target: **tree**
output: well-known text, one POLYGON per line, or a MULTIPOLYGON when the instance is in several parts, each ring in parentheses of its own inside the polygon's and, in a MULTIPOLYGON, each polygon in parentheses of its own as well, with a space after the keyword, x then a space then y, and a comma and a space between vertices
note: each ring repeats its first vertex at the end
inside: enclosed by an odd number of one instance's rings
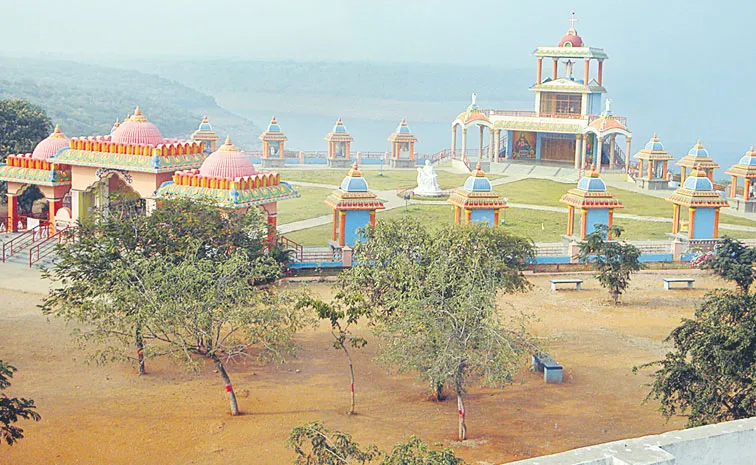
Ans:
POLYGON ((693 319, 685 319, 681 325, 673 330, 665 341, 673 344, 673 350, 667 353, 665 359, 635 368, 658 367, 647 399, 657 399, 661 402, 660 411, 667 418, 676 415, 687 416, 689 427, 756 416, 756 296, 741 291, 718 290, 708 294, 703 302, 698 306, 693 319))
POLYGON ((581 242, 578 256, 581 262, 592 263, 596 272, 595 276, 602 286, 608 289, 615 305, 619 305, 619 297, 629 286, 631 274, 643 268, 639 260, 641 254, 640 250, 631 244, 607 240, 610 233, 617 240, 624 230, 618 226, 607 227, 606 225, 597 224, 593 233, 587 235, 585 241, 581 242))
POLYGON ((710 269, 716 274, 726 280, 734 282, 740 291, 747 293, 756 277, 753 267, 753 263, 756 262, 756 249, 748 247, 738 240, 725 236, 717 245, 713 257, 702 262, 701 268, 710 269))
POLYGON ((318 422, 313 422, 306 425, 295 427, 290 434, 286 444, 295 451, 296 457, 294 461, 295 465, 367 465, 371 464, 380 465, 464 465, 465 461, 456 457, 453 451, 447 448, 440 450, 431 449, 421 440, 413 436, 408 442, 396 445, 389 453, 381 451, 372 445, 362 450, 349 434, 336 431, 331 432, 318 422))
POLYGON ((80 222, 76 230, 76 240, 59 245, 57 259, 44 276, 57 283, 47 296, 42 306, 43 312, 85 325, 73 331, 82 344, 90 343, 96 346, 95 358, 99 363, 117 359, 132 359, 127 355, 135 349, 139 375, 145 373, 145 357, 153 355, 148 346, 151 335, 144 330, 143 314, 139 311, 140 300, 119 299, 113 294, 115 271, 127 256, 133 262, 135 253, 145 257, 160 256, 163 260, 175 263, 185 259, 187 250, 195 250, 197 257, 218 261, 226 260, 233 253, 241 251, 246 255, 250 265, 261 266, 254 274, 261 282, 270 282, 280 276, 284 265, 273 256, 267 242, 268 226, 255 208, 244 212, 220 209, 210 204, 185 200, 168 200, 149 216, 145 215, 139 202, 121 204, 106 211, 96 212, 91 220, 80 222))
POLYGON ((36 407, 34 401, 30 399, 11 397, 2 392, 10 386, 10 380, 17 369, 0 359, 0 443, 4 441, 11 446, 24 437, 22 428, 14 425, 21 419, 31 419, 38 422, 41 418, 36 411, 36 407))
POLYGON ((8 154, 25 153, 31 152, 38 142, 47 137, 52 132, 52 123, 43 109, 24 100, 17 99, 0 100, 0 162, 3 162, 8 154))
POLYGON ((442 397, 444 385, 453 387, 456 393, 459 417, 459 440, 466 439, 464 394, 469 384, 478 379, 489 385, 500 386, 510 382, 523 360, 525 352, 535 349, 525 330, 525 317, 518 316, 506 326, 497 309, 497 292, 513 292, 526 289, 529 285, 522 273, 533 251, 531 243, 498 230, 479 226, 456 226, 427 231, 414 219, 404 219, 399 222, 380 222, 377 227, 365 230, 366 242, 355 245, 355 254, 362 265, 347 270, 340 276, 340 285, 346 293, 357 295, 370 305, 368 315, 377 333, 383 340, 381 359, 398 369, 417 371, 429 384, 437 398, 442 397))
POLYGON ((334 339, 333 348, 343 351, 348 361, 350 377, 350 408, 348 414, 355 414, 355 379, 353 361, 348 348, 360 349, 367 344, 367 339, 352 334, 351 327, 357 324, 358 320, 366 314, 367 309, 362 300, 339 292, 334 302, 329 304, 309 296, 304 297, 297 305, 301 308, 313 308, 320 320, 328 320, 331 326, 331 333, 334 339))

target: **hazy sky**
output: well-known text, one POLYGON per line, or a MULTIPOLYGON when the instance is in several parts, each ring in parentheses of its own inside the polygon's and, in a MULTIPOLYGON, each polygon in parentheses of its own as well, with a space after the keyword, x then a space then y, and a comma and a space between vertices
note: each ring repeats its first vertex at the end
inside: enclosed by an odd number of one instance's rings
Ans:
POLYGON ((288 60, 362 60, 525 65, 533 62, 526 52, 549 39, 555 43, 567 28, 570 11, 576 11, 580 21, 576 26, 588 45, 603 47, 612 55, 623 56, 623 62, 637 68, 664 62, 689 63, 690 69, 720 67, 733 60, 754 62, 754 1, 611 0, 606 1, 460 0, 202 0, 0 0, 0 54, 94 58, 98 56, 211 56, 242 59, 288 60))

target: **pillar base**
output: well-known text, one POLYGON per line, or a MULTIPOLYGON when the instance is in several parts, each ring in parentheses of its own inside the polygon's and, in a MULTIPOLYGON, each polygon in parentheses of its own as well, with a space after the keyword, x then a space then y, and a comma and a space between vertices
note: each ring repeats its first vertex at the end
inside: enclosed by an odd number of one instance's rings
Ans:
POLYGON ((417 165, 415 160, 405 159, 394 159, 390 159, 390 164, 391 168, 400 168, 404 169, 409 168, 414 168, 419 165, 417 165))
POLYGON ((261 161, 261 169, 274 168, 283 168, 285 165, 285 159, 279 158, 263 158, 261 161))
POLYGON ((655 179, 649 180, 646 178, 640 178, 635 180, 635 184, 640 188, 646 190, 665 190, 669 189, 669 181, 661 179, 655 179))
POLYGON ((327 164, 328 168, 337 168, 341 169, 346 168, 350 168, 354 164, 354 160, 343 158, 339 158, 331 159, 327 159, 327 164))
POLYGON ((741 198, 728 198, 727 200, 731 208, 737 211, 747 213, 756 213, 756 200, 751 200, 745 201, 741 198))

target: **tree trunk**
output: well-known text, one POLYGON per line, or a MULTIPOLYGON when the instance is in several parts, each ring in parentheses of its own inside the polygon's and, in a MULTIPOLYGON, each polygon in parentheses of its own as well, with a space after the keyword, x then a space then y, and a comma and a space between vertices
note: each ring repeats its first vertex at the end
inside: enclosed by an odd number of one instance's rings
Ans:
POLYGON ((239 411, 236 397, 229 377, 220 359, 216 355, 212 355, 211 357, 215 364, 225 384, 225 388, 229 398, 230 405, 231 411, 231 415, 235 416, 239 414, 239 411))
POLYGON ((349 365, 350 375, 350 388, 351 394, 349 415, 355 414, 355 385, 354 387, 355 379, 354 374, 353 363, 350 355, 346 347, 342 345, 342 347, 347 357, 349 365))
POLYGON ((135 340, 137 348, 138 364, 138 375, 142 375, 146 374, 144 355, 144 342, 141 330, 141 325, 137 324, 135 331, 135 340))
POLYGON ((458 438, 461 442, 466 439, 465 410, 462 394, 458 393, 457 396, 458 405, 459 421, 459 425, 458 438))
POLYGON ((446 397, 445 396, 443 389, 444 389, 444 384, 439 382, 433 382, 434 396, 434 400, 438 402, 440 402, 444 401, 446 397))

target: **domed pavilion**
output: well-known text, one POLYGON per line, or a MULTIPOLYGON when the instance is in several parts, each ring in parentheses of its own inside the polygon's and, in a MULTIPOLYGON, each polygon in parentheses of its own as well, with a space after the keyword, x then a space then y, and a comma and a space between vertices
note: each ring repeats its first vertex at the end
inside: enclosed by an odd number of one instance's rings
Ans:
POLYGON ((56 125, 54 132, 37 144, 32 153, 8 155, 4 164, 0 164, 0 180, 7 182, 7 188, 8 212, 7 217, 3 222, 7 231, 17 231, 22 214, 27 212, 19 212, 18 198, 29 186, 37 186, 48 202, 48 220, 52 225, 56 214, 63 206, 63 199, 71 187, 71 171, 69 166, 59 163, 54 157, 59 151, 68 147, 70 140, 61 132, 60 127, 56 125))
POLYGON ((494 191, 492 185, 478 163, 475 169, 468 178, 462 188, 455 190, 450 196, 447 202, 453 205, 454 213, 454 223, 461 224, 482 223, 496 228, 499 224, 500 210, 508 207, 500 194, 494 191))
MULTIPOLYGON (((586 236, 594 232, 596 225, 600 224, 609 227, 613 226, 613 215, 615 209, 624 208, 621 202, 612 194, 608 192, 605 182, 600 178, 598 173, 594 171, 583 177, 579 180, 576 188, 571 189, 561 197, 560 202, 568 205, 567 237, 585 241, 586 236), (578 236, 574 235, 575 213, 576 208, 581 211, 579 222, 580 232, 578 236)), ((611 241, 611 231, 607 238, 611 241)))
POLYGON ((674 204, 672 234, 682 240, 709 240, 718 238, 719 213, 721 208, 728 207, 728 202, 719 195, 714 189, 711 181, 703 170, 694 169, 681 187, 677 189, 673 195, 665 200, 674 204), (687 233, 680 233, 685 226, 681 216, 681 207, 688 207, 687 233))
POLYGON ((288 139, 282 131, 274 115, 271 120, 267 128, 259 137, 263 144, 262 159, 262 168, 283 168, 285 165, 285 155, 284 144, 288 139))
POLYGON ((732 179, 729 190, 728 200, 731 207, 743 212, 756 212, 756 202, 752 193, 754 189, 753 180, 756 176, 756 153, 753 147, 734 165, 725 172, 733 178, 732 179), (743 178, 742 196, 738 196, 738 179, 743 178))
POLYGON ((207 116, 204 116, 197 130, 192 133, 191 138, 192 140, 201 142, 203 143, 204 151, 209 154, 216 150, 216 143, 220 138, 213 129, 207 116))
POLYGON ((413 168, 416 164, 416 156, 414 148, 417 139, 412 133, 405 120, 403 118, 395 132, 391 134, 388 140, 391 144, 391 153, 390 166, 393 168, 413 168))
POLYGON ((342 182, 339 189, 330 194, 325 203, 333 209, 332 235, 330 245, 334 248, 342 248, 346 246, 353 246, 360 239, 359 230, 368 225, 374 227, 376 220, 376 211, 384 209, 384 205, 375 193, 371 192, 365 179, 355 163, 342 182))
POLYGON ((665 149, 655 133, 652 138, 647 142, 644 148, 634 155, 634 158, 639 160, 638 170, 638 174, 636 178, 636 185, 642 189, 651 190, 659 190, 666 189, 669 183, 667 179, 668 167, 668 162, 674 159, 665 149))
POLYGON ((341 119, 339 118, 332 131, 327 134, 325 139, 328 143, 328 157, 327 162, 329 168, 346 168, 350 166, 351 150, 350 146, 354 139, 348 132, 341 119))
POLYGON ((232 144, 228 136, 224 144, 204 161, 198 169, 182 170, 174 172, 171 180, 164 182, 157 191, 157 198, 184 198, 210 201, 223 208, 236 209, 246 209, 252 207, 260 207, 265 213, 273 235, 277 224, 277 202, 300 196, 289 184, 280 180, 280 174, 271 172, 258 172, 249 157, 232 144))
POLYGON ((681 176, 680 183, 681 185, 685 183, 687 169, 693 170, 695 169, 702 170, 711 181, 713 181, 713 173, 715 169, 720 167, 710 156, 708 151, 704 147, 699 140, 694 147, 691 148, 686 156, 676 163, 676 166, 681 166, 681 176))

